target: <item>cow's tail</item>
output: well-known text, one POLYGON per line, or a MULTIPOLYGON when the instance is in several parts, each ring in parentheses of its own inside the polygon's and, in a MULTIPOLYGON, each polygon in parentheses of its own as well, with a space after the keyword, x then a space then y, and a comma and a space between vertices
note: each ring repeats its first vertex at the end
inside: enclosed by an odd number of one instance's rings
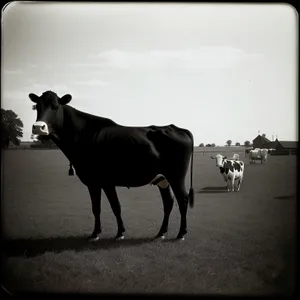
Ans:
POLYGON ((194 140, 192 135, 191 133, 192 145, 192 149, 190 165, 190 188, 188 196, 189 198, 189 205, 192 209, 194 206, 194 197, 193 180, 193 162, 194 146, 194 140))

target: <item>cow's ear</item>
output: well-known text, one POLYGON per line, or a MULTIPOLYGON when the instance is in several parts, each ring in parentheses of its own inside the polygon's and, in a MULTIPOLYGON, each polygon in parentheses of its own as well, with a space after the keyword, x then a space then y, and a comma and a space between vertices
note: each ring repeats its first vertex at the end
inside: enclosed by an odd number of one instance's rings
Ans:
POLYGON ((71 101, 72 97, 70 94, 67 94, 63 96, 64 97, 59 98, 59 102, 61 105, 65 105, 71 101))
POLYGON ((39 96, 35 95, 37 94, 30 93, 29 96, 30 100, 35 103, 37 103, 39 100, 39 96))

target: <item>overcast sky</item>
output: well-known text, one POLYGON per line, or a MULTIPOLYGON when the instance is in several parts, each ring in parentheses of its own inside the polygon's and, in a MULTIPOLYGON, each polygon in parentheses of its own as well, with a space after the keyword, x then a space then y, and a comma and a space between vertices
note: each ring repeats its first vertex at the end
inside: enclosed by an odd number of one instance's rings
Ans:
POLYGON ((235 4, 153 4, 53 3, 17 3, 13 2, 2 13, 2 108, 14 110, 24 122, 24 140, 30 140, 32 123, 36 120, 36 111, 32 111, 32 103, 28 96, 29 92, 40 95, 47 90, 54 90, 60 97, 69 92, 73 98, 69 105, 86 112, 110 118, 122 125, 138 126, 174 124, 188 129, 193 133, 196 145, 202 142, 224 145, 229 138, 235 143, 254 139, 258 133, 266 133, 270 139, 277 134, 279 140, 298 140, 297 58, 297 39, 298 15, 291 5, 235 4))

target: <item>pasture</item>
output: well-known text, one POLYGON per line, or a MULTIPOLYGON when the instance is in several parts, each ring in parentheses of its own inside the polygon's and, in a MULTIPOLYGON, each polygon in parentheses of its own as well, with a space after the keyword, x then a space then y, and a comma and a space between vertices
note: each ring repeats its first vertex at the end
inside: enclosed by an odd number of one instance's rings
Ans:
MULTIPOLYGON (((94 223, 88 191, 76 176, 68 177, 68 161, 59 150, 8 150, 3 152, 2 205, 2 227, 5 240, 3 258, 3 286, 13 294, 22 291, 41 292, 110 293, 169 293, 233 295, 261 295, 291 292, 293 276, 296 211, 296 156, 269 156, 266 164, 257 163, 252 165, 234 147, 227 157, 237 152, 245 163, 245 176, 240 192, 228 193, 224 188, 225 184, 210 155, 203 155, 197 147, 194 156, 195 209, 188 208, 188 233, 185 241, 174 241, 179 229, 179 213, 176 201, 170 218, 169 231, 165 240, 152 240, 160 228, 163 216, 162 201, 157 187, 149 186, 138 188, 117 188, 125 227, 125 240, 117 242, 113 240, 117 230, 117 224, 106 197, 103 192, 101 219, 103 230, 100 241, 88 244, 86 238, 92 231, 94 223)), ((187 191, 189 187, 189 172, 186 181, 187 191)), ((218 152, 224 154, 224 148, 218 152)))

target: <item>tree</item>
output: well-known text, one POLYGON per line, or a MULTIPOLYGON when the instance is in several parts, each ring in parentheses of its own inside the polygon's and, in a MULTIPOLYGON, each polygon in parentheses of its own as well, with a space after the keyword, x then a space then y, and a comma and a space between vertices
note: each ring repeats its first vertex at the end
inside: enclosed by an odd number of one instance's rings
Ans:
POLYGON ((23 137, 23 123, 16 113, 14 111, 10 110, 6 110, 1 108, 1 147, 6 149, 9 145, 10 140, 13 144, 19 146, 21 140, 19 139, 23 137))
POLYGON ((211 147, 211 144, 206 144, 205 147, 211 147))
POLYGON ((213 144, 212 142, 211 147, 215 147, 216 146, 214 142, 213 144))
POLYGON ((240 144, 241 143, 237 142, 236 141, 235 146, 240 146, 240 144))
POLYGON ((204 147, 204 143, 200 143, 199 147, 204 147))
POLYGON ((248 147, 250 146, 250 141, 246 140, 244 143, 245 146, 248 147))
POLYGON ((231 140, 227 140, 226 144, 229 146, 231 146, 232 142, 231 140))

